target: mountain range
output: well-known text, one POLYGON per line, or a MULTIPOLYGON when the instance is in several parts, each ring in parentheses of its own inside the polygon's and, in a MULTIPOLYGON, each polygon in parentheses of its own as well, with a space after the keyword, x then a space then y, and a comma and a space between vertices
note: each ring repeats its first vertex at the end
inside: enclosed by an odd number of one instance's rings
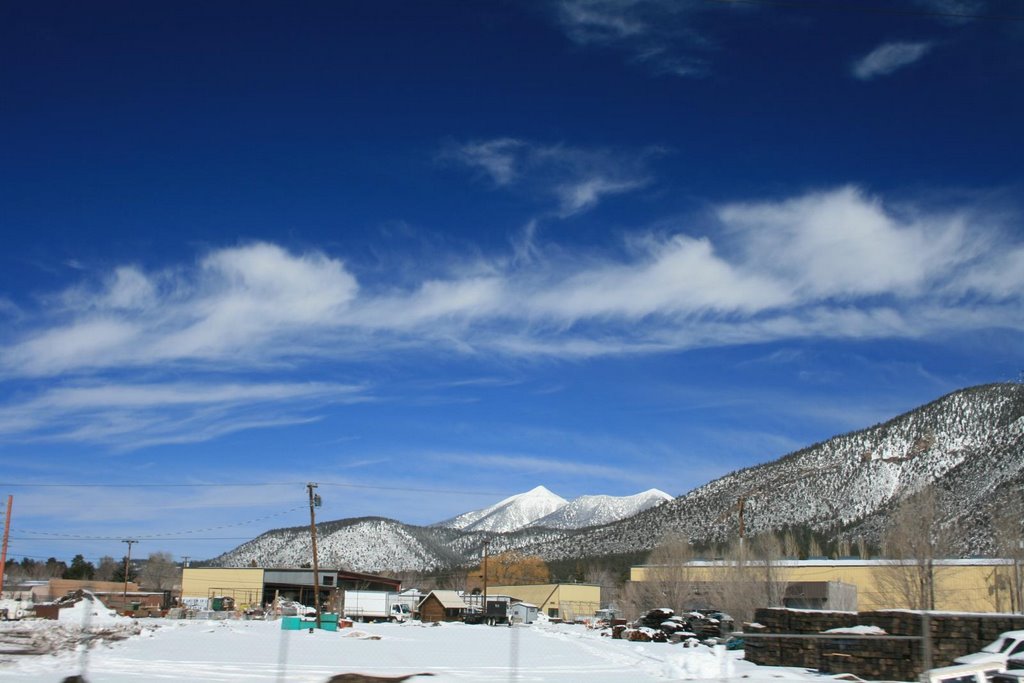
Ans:
MULTIPOLYGON (((878 540, 899 502, 930 484, 936 489, 940 521, 952 533, 958 554, 988 554, 994 549, 990 519, 1001 508, 1019 503, 1024 494, 1024 384, 994 384, 960 390, 878 425, 830 439, 757 466, 733 472, 669 501, 656 489, 629 497, 587 496, 568 502, 542 487, 425 528, 382 518, 347 519, 318 524, 320 562, 363 571, 431 570, 475 562, 485 540, 493 553, 513 549, 549 560, 589 557, 649 550, 666 534, 680 534, 700 544, 724 541, 738 534, 738 508, 742 500, 747 534, 803 525, 827 536, 878 540)), ((269 531, 209 562, 217 566, 246 565, 254 560, 266 566, 298 566, 308 561, 311 551, 307 526, 269 531)))
POLYGON ((586 495, 568 502, 542 486, 538 486, 530 491, 512 496, 486 508, 461 514, 437 525, 464 531, 512 532, 527 527, 543 527, 557 529, 579 529, 584 527, 611 523, 628 517, 672 499, 670 495, 655 488, 631 496, 617 497, 605 495, 586 495))

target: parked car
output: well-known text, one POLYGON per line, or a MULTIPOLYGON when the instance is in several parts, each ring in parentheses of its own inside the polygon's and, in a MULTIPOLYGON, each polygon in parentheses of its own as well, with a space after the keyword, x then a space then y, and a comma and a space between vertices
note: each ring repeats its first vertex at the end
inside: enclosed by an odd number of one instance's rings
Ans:
POLYGON ((999 664, 990 661, 956 665, 931 669, 921 674, 919 683, 989 683, 994 679, 990 677, 999 673, 1001 669, 999 664))
POLYGON ((990 683, 1024 683, 1024 655, 1019 655, 1016 657, 1008 657, 1005 669, 1007 670, 990 675, 990 683))
POLYGON ((1004 669, 1008 658, 1019 658, 1024 657, 1024 630, 1003 632, 996 641, 987 645, 979 652, 968 654, 957 658, 953 661, 958 664, 979 664, 989 662, 997 663, 1004 669))

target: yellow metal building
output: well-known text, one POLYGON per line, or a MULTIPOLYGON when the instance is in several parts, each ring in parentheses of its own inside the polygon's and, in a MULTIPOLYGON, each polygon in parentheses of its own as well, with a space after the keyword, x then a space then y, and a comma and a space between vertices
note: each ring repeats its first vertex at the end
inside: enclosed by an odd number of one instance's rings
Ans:
MULTIPOLYGON (((1013 572, 1022 570, 1010 560, 1000 559, 951 559, 935 561, 933 568, 936 610, 979 612, 1005 612, 1012 610, 1013 572)), ((908 562, 901 566, 896 561, 844 559, 834 560, 783 560, 776 563, 782 582, 827 582, 836 581, 854 585, 857 590, 857 610, 864 611, 883 609, 904 609, 909 607, 890 586, 894 573, 915 571, 913 563, 908 562)), ((678 572, 693 581, 714 582, 735 566, 719 561, 693 561, 680 566, 678 572)), ((672 568, 642 565, 631 568, 631 581, 645 581, 672 568)))
POLYGON ((217 568, 184 568, 182 579, 182 599, 184 604, 198 604, 211 598, 224 596, 233 598, 236 609, 243 610, 263 605, 264 568, 217 568))
POLYGON ((537 606, 540 613, 553 617, 568 620, 593 617, 596 611, 601 608, 601 586, 588 584, 536 584, 538 585, 488 586, 488 595, 506 595, 537 606))

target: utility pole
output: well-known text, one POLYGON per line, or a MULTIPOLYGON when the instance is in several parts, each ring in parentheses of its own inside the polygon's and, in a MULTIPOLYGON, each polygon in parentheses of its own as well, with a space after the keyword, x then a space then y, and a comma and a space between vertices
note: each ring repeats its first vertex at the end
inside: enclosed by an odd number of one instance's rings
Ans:
POLYGON ((313 574, 314 598, 314 604, 316 624, 316 628, 321 628, 321 621, 319 595, 318 559, 315 517, 315 507, 319 507, 322 502, 319 495, 314 494, 314 490, 319 486, 315 483, 311 482, 307 484, 308 491, 311 522, 310 526, 311 530, 312 548, 313 562, 312 560, 313 574))
POLYGON ((488 549, 490 540, 484 540, 483 543, 484 556, 483 565, 483 593, 482 616, 484 621, 486 622, 487 616, 487 599, 488 577, 488 549))
POLYGON ((4 575, 6 568, 6 559, 8 546, 13 496, 8 494, 6 509, 6 514, 4 520, 4 530, 2 542, 2 550, 0 550, 0 598, 2 598, 4 581, 4 575))
POLYGON ((128 544, 128 549, 125 561, 124 578, 123 601, 122 611, 127 611, 128 602, 127 601, 127 589, 129 576, 129 572, 132 544, 140 542, 135 539, 124 539, 121 541, 128 544))
POLYGON ((740 559, 741 563, 745 561, 744 545, 745 529, 745 518, 746 496, 741 496, 738 501, 738 519, 739 539, 740 559))
POLYGON ((185 579, 184 569, 189 567, 190 556, 182 556, 182 566, 180 586, 180 591, 178 603, 179 605, 184 606, 184 598, 185 594, 184 590, 185 586, 184 577, 185 579))

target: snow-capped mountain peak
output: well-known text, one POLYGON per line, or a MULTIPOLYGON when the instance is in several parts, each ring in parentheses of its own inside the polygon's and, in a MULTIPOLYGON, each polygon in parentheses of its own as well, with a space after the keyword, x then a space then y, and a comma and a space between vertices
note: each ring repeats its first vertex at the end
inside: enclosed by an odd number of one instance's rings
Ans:
POLYGON ((538 486, 528 491, 505 499, 489 507, 465 513, 437 525, 467 531, 511 532, 526 527, 543 527, 555 529, 574 529, 617 521, 672 499, 670 495, 654 488, 631 496, 587 495, 568 501, 553 493, 544 486, 538 486))
POLYGON ((439 524, 440 526, 468 531, 480 531, 507 532, 522 528, 566 505, 569 502, 553 493, 542 485, 528 491, 509 497, 489 507, 465 513, 439 524))
POLYGON ((618 497, 606 495, 586 495, 575 499, 566 505, 546 516, 533 522, 530 526, 564 529, 575 529, 614 522, 631 516, 672 499, 670 495, 657 489, 651 489, 631 496, 618 497))

